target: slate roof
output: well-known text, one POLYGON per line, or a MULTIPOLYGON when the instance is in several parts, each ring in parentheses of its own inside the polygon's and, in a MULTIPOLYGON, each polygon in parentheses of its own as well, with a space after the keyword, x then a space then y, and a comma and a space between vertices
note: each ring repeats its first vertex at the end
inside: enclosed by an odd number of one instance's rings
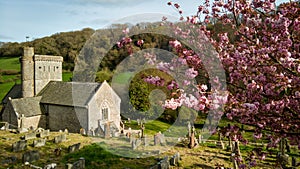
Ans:
POLYGON ((93 96, 97 91, 101 85, 100 83, 75 82, 68 82, 54 81, 50 81, 44 88, 37 96, 42 96, 41 103, 46 104, 62 105, 67 106, 72 106, 85 107, 93 96))
POLYGON ((25 117, 29 117, 39 115, 43 114, 42 113, 39 102, 40 104, 41 97, 26 97, 28 98, 13 99, 10 101, 13 107, 14 111, 18 113, 18 115, 24 114, 25 117))
POLYGON ((5 96, 2 101, 3 104, 7 104, 9 96, 10 97, 13 99, 20 98, 22 97, 22 88, 21 84, 15 84, 5 96))

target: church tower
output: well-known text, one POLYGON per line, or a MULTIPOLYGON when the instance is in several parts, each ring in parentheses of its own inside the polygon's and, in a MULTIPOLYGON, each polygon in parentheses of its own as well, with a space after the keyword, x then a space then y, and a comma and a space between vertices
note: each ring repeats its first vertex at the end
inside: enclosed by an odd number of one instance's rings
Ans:
POLYGON ((34 63, 33 59, 34 53, 34 48, 32 47, 25 47, 23 52, 23 56, 21 58, 21 76, 22 96, 23 98, 28 97, 33 97, 34 95, 34 63))
POLYGON ((26 47, 25 46, 23 55, 21 58, 21 67, 22 75, 21 73, 22 79, 21 77, 22 83, 22 96, 23 98, 28 97, 32 97, 36 95, 51 81, 62 81, 62 67, 63 57, 59 56, 42 55, 38 55, 34 54, 34 48, 32 47, 26 47))

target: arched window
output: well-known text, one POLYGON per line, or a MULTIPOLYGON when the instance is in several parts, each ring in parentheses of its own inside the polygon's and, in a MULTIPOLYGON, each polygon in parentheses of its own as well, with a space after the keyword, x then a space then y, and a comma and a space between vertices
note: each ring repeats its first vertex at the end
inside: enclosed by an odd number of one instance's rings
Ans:
POLYGON ((103 103, 101 107, 102 119, 103 120, 109 120, 109 108, 107 104, 108 103, 103 103))

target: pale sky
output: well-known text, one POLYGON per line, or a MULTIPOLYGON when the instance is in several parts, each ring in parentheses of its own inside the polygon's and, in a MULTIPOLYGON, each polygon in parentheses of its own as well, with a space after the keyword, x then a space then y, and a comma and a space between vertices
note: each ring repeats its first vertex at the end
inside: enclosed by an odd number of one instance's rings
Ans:
MULTIPOLYGON (((167 5, 168 0, 150 0, 146 1, 138 0, 0 0, 0 41, 5 42, 22 42, 26 41, 26 36, 29 36, 29 40, 51 35, 60 32, 74 31, 89 27, 95 29, 99 29, 125 17, 134 15, 138 20, 142 20, 141 16, 145 13, 156 13, 169 15, 180 18, 179 16, 173 8, 167 5)), ((199 5, 203 4, 204 0, 173 0, 180 4, 185 16, 195 14, 199 5)), ((156 17, 157 20, 162 19, 156 17)))

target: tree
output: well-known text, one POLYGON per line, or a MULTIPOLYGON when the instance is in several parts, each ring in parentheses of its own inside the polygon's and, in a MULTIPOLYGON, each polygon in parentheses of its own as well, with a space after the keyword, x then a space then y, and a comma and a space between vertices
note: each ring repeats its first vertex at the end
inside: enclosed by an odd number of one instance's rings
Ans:
MULTIPOLYGON (((255 126, 256 130, 254 136, 257 140, 263 137, 270 139, 268 147, 274 147, 283 138, 288 138, 291 144, 297 145, 300 149, 300 61, 300 8, 299 3, 293 2, 285 3, 275 8, 275 1, 271 0, 259 1, 261 0, 247 1, 228 0, 226 2, 218 0, 212 1, 206 0, 204 4, 198 7, 198 12, 193 16, 187 17, 185 27, 180 27, 181 25, 172 25, 174 34, 184 36, 186 40, 185 42, 193 41, 194 46, 189 48, 181 42, 184 38, 169 41, 169 44, 179 56, 178 63, 189 65, 184 74, 190 79, 197 79, 200 70, 205 66, 205 68, 211 68, 215 64, 211 64, 217 60, 202 57, 198 54, 208 55, 213 53, 200 52, 210 48, 203 40, 207 37, 217 52, 218 58, 222 63, 227 75, 225 83, 218 79, 218 72, 209 77, 210 79, 208 87, 204 84, 197 84, 194 89, 192 94, 187 94, 185 90, 172 97, 167 97, 164 107, 174 110, 182 106, 186 106, 198 110, 205 111, 214 108, 216 117, 224 112, 227 118, 245 124, 255 126), (231 27, 235 37, 229 40, 228 32, 211 31, 208 28, 210 21, 231 27), (224 89, 226 85, 229 93, 228 97, 213 97, 212 93, 224 89), (227 101, 225 108, 221 110, 216 104, 227 101)), ((241 136, 241 134, 236 134, 239 129, 234 127, 226 130, 232 134, 232 139, 247 142, 241 136)), ((183 16, 183 12, 178 3, 168 2, 182 15, 181 20, 185 20, 183 16)), ((149 83, 156 84, 161 78, 152 78, 149 83)), ((119 42, 126 45, 131 43, 129 39, 119 42)), ((175 64, 171 63, 164 69, 168 69, 175 64)))
MULTIPOLYGON (((293 2, 284 3, 280 5, 276 9, 274 0, 270 0, 262 1, 258 0, 252 1, 239 1, 233 0, 225 1, 212 1, 206 0, 205 4, 199 6, 197 14, 187 18, 187 21, 196 25, 200 25, 200 30, 208 36, 217 51, 228 76, 226 81, 230 95, 224 111, 228 119, 237 121, 243 124, 252 125, 256 127, 254 137, 258 139, 264 137, 270 139, 268 147, 274 147, 283 138, 288 138, 291 144, 297 145, 300 149, 300 113, 300 38, 299 34, 300 30, 300 8, 299 3, 293 2), (234 41, 230 41, 227 32, 218 33, 215 39, 216 35, 207 29, 210 20, 216 21, 225 25, 230 25, 234 31, 236 37, 234 41), (267 130, 269 134, 262 132, 267 130)), ((169 5, 173 5, 181 15, 180 5, 169 2, 169 5)), ((178 49, 179 52, 184 50, 178 49)))

